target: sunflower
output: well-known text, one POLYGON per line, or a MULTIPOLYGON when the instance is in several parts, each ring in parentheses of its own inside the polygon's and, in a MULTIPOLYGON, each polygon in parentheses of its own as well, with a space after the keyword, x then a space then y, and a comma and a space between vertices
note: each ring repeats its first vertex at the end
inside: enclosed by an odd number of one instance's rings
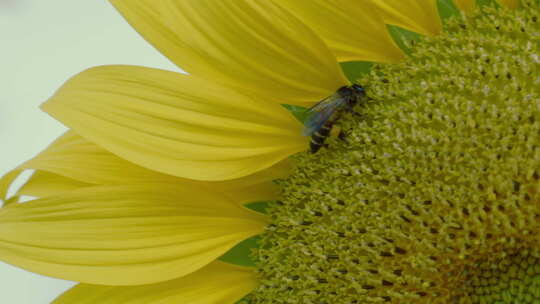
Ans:
POLYGON ((56 299, 56 303, 235 303, 247 294, 243 303, 532 303, 540 301, 540 252, 538 246, 538 184, 540 124, 538 3, 509 1, 478 6, 472 1, 325 1, 227 1, 209 0, 187 1, 114 0, 113 4, 148 41, 190 75, 132 66, 107 66, 90 69, 69 80, 42 108, 72 129, 37 156, 0 180, 0 194, 8 203, 0 212, 0 258, 10 263, 38 273, 83 282, 56 299), (308 139, 301 136, 302 126, 286 108, 296 113, 352 83, 362 84, 369 96, 339 120, 345 139, 329 138, 328 147, 315 154, 297 153, 308 149, 308 139), (238 243, 257 234, 263 234, 252 255, 257 267, 234 266, 225 256, 238 243), (13 198, 5 194, 13 179, 25 168, 37 171, 13 198), (245 208, 245 203, 279 199, 268 206, 268 217, 245 208), (17 205, 18 195, 27 194, 42 198, 17 205))

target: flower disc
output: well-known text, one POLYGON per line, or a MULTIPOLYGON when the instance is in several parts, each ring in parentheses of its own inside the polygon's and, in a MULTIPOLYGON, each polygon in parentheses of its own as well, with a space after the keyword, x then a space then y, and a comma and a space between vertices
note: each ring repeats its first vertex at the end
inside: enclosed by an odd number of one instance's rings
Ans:
POLYGON ((540 262, 539 222, 540 216, 540 76, 538 4, 531 2, 516 10, 490 7, 467 19, 451 19, 445 26, 445 33, 416 44, 409 59, 400 64, 376 66, 361 82, 371 99, 354 108, 360 115, 347 114, 339 121, 347 140, 329 139, 329 148, 312 155, 306 153, 297 157, 298 166, 294 174, 280 183, 283 188, 283 200, 270 208, 272 223, 267 229, 256 255, 262 283, 251 296, 251 303, 516 303, 537 303, 540 299, 540 262))

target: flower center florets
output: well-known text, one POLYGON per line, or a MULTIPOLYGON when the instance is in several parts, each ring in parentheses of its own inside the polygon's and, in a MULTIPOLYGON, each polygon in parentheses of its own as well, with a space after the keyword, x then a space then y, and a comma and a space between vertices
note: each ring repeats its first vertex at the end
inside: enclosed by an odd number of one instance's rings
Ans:
POLYGON ((516 10, 488 8, 466 20, 456 18, 447 22, 444 34, 418 42, 407 61, 396 65, 377 65, 361 82, 371 100, 354 108, 360 115, 345 114, 340 121, 347 140, 329 139, 329 147, 313 155, 306 153, 295 157, 297 169, 288 179, 279 182, 283 188, 283 200, 270 208, 272 224, 268 227, 256 256, 262 283, 252 296, 252 303, 498 303, 512 303, 509 297, 519 290, 520 298, 540 301, 538 285, 539 278, 540 160, 539 12, 537 2, 526 2, 523 8, 516 10))

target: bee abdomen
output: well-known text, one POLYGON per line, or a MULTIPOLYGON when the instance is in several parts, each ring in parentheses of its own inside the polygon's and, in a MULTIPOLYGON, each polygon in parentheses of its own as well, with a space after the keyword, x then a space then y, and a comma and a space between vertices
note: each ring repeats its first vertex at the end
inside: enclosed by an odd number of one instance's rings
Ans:
POLYGON ((315 153, 323 146, 326 139, 329 135, 332 128, 332 124, 325 124, 318 130, 313 133, 311 137, 310 148, 311 153, 315 153))
POLYGON ((311 153, 316 153, 323 145, 324 141, 320 142, 316 142, 312 139, 310 143, 310 149, 311 153))

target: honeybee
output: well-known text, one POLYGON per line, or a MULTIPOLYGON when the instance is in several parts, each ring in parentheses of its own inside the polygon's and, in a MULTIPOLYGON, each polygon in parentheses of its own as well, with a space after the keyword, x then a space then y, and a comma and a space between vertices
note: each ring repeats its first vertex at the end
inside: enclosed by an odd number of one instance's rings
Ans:
POLYGON ((304 123, 303 135, 307 136, 311 136, 310 149, 311 153, 315 153, 323 146, 326 139, 329 135, 334 124, 339 118, 344 111, 351 111, 354 106, 358 101, 366 96, 365 90, 362 86, 355 84, 351 86, 345 86, 340 88, 333 94, 317 103, 307 111, 307 118, 304 123))

